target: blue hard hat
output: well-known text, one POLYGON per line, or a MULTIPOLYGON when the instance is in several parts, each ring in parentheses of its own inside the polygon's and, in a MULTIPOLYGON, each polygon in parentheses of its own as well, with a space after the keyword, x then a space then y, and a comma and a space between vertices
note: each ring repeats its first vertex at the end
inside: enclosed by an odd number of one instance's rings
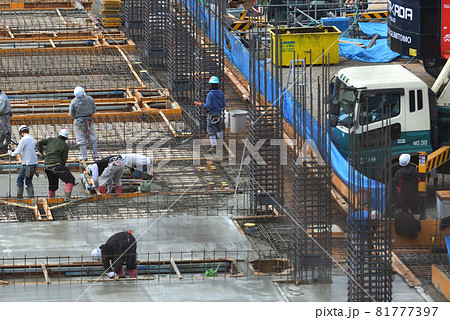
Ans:
POLYGON ((210 76, 209 83, 212 84, 219 84, 219 80, 218 77, 214 76, 212 76, 211 78, 210 76))

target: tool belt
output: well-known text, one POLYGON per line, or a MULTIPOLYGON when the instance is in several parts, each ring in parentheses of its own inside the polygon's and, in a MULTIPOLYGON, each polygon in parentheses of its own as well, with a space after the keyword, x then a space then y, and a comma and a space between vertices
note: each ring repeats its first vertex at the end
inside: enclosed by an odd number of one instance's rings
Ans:
POLYGON ((25 177, 29 178, 34 177, 32 176, 36 173, 37 165, 22 165, 25 166, 25 177))
POLYGON ((65 171, 63 170, 57 170, 55 169, 61 165, 61 164, 57 163, 59 164, 53 164, 48 166, 46 165, 44 166, 46 170, 48 170, 55 174, 61 174, 65 171))
POLYGON ((211 114, 209 115, 210 119, 210 123, 212 124, 215 124, 219 122, 220 120, 221 114, 211 114))

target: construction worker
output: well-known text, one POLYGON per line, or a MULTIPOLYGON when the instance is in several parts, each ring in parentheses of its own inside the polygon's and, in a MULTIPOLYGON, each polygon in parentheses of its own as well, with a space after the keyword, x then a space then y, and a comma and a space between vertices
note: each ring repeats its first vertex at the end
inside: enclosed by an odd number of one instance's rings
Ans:
POLYGON ((11 105, 9 100, 6 94, 0 89, 0 147, 7 147, 11 142, 11 127, 10 123, 11 113, 11 105))
POLYGON ((32 181, 34 175, 36 171, 38 161, 36 153, 36 145, 35 140, 29 133, 29 128, 25 125, 21 125, 19 128, 19 135, 22 136, 17 148, 8 151, 8 154, 12 157, 16 157, 19 153, 21 157, 22 166, 20 170, 16 181, 17 187, 17 197, 22 199, 24 188, 24 179, 25 181, 28 197, 33 198, 34 196, 34 189, 32 181))
MULTIPOLYGON (((394 177, 393 184, 397 189, 399 196, 401 209, 404 214, 408 213, 408 209, 410 209, 413 215, 418 213, 418 187, 419 177, 417 169, 414 165, 410 164, 411 155, 407 154, 402 154, 399 158, 400 169, 396 172, 394 177)), ((421 220, 425 219, 425 216, 421 214, 420 218, 421 220)))
POLYGON ((128 154, 123 154, 121 155, 124 161, 124 166, 131 171, 131 177, 135 179, 142 179, 144 180, 151 179, 153 175, 153 169, 152 160, 146 156, 139 154, 132 153, 128 154))
POLYGON ((117 280, 121 277, 125 277, 123 265, 125 261, 126 267, 130 278, 137 278, 136 258, 137 242, 131 231, 124 231, 115 234, 108 239, 106 243, 97 248, 94 249, 91 254, 92 258, 97 261, 102 262, 105 272, 107 272, 108 277, 113 278, 117 280))
POLYGON ((206 103, 203 103, 196 101, 193 103, 198 107, 202 107, 208 112, 207 119, 207 130, 210 141, 211 148, 210 146, 209 152, 215 152, 217 144, 216 135, 218 139, 223 140, 223 129, 222 131, 223 124, 222 113, 226 105, 224 93, 219 89, 219 80, 217 76, 212 76, 209 80, 210 87, 211 89, 208 94, 206 99, 206 103))
POLYGON ((108 185, 108 192, 112 192, 113 182, 115 187, 115 191, 118 195, 122 193, 122 184, 121 179, 123 175, 124 171, 124 163, 123 158, 119 155, 114 155, 107 157, 103 158, 87 166, 87 173, 91 176, 94 183, 95 187, 98 187, 101 194, 106 194, 106 188, 108 185))
POLYGON ((96 106, 94 100, 91 96, 84 94, 84 90, 81 86, 77 86, 74 91, 75 98, 71 102, 69 106, 69 113, 72 118, 74 118, 76 142, 79 147, 81 155, 80 154, 79 160, 87 160, 87 143, 91 144, 92 146, 94 160, 98 159, 98 153, 97 138, 93 127, 92 116, 96 111, 96 106))
POLYGON ((44 156, 44 146, 46 146, 45 157, 45 174, 47 175, 49 186, 49 198, 55 198, 56 191, 59 187, 58 183, 60 178, 65 184, 65 195, 66 201, 70 201, 72 191, 75 181, 75 179, 66 165, 68 157, 69 148, 66 142, 70 133, 66 128, 59 131, 58 137, 39 140, 37 146, 39 152, 44 156))

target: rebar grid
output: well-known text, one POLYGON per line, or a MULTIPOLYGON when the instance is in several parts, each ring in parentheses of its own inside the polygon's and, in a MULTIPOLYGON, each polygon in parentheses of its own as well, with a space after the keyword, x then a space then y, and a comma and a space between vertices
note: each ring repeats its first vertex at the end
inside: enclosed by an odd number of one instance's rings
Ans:
MULTIPOLYGON (((71 9, 62 9, 60 10, 26 10, 0 11, 0 26, 5 29, 8 28, 14 36, 20 39, 22 35, 27 34, 32 35, 33 39, 39 39, 42 37, 46 37, 50 34, 59 33, 69 34, 71 38, 76 38, 79 31, 81 36, 85 36, 85 32, 95 29, 85 10, 71 9)), ((10 38, 6 32, 1 37, 10 38)))
POLYGON ((108 90, 130 87, 140 87, 140 83, 133 74, 118 48, 92 48, 88 49, 82 48, 75 50, 56 50, 43 52, 39 51, 17 50, 13 52, 0 52, 0 81, 2 85, 2 90, 6 92, 10 91, 23 92, 41 90, 72 90, 77 85, 81 85, 88 90, 92 88, 108 90))
MULTIPOLYGON (((218 271, 213 279, 220 280, 252 279, 267 278, 282 281, 289 281, 291 277, 291 267, 288 262, 279 258, 276 252, 269 250, 261 250, 255 251, 251 250, 233 251, 216 250, 212 251, 192 251, 158 252, 136 253, 138 280, 153 280, 158 282, 175 281, 202 281, 210 278, 206 271, 212 269, 218 271), (177 267, 179 274, 175 271, 173 264, 177 267)), ((72 285, 81 284, 88 285, 94 282, 111 281, 104 273, 103 265, 99 262, 94 262, 90 256, 61 256, 23 257, 1 258, 0 285, 14 286, 19 285, 25 286, 36 285, 72 285), (44 276, 44 268, 47 276, 44 276)))
POLYGON ((251 37, 249 52, 250 52, 250 97, 249 118, 250 122, 249 133, 249 141, 252 146, 260 145, 258 151, 259 157, 253 155, 249 165, 251 193, 251 214, 255 215, 262 214, 285 214, 282 210, 283 202, 283 166, 281 162, 280 147, 276 142, 283 139, 283 106, 279 88, 282 84, 281 70, 272 64, 270 70, 263 64, 259 63, 268 55, 267 48, 257 35, 251 37), (269 101, 262 97, 262 92, 266 92, 266 95, 271 94, 273 101, 269 101), (273 75, 270 79, 267 74, 273 75))

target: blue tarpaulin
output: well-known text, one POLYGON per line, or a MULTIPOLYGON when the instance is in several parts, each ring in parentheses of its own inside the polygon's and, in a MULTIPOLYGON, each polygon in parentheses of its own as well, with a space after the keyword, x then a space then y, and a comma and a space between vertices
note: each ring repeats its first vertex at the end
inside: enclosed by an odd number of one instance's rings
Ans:
POLYGON ((368 36, 371 37, 375 36, 375 33, 379 35, 378 39, 386 39, 387 37, 387 23, 383 23, 363 22, 359 22, 358 24, 362 32, 368 36))
POLYGON ((446 237, 447 251, 449 258, 449 264, 450 262, 450 235, 446 235, 446 237))
MULTIPOLYGON (((339 47, 339 54, 347 58, 348 59, 366 62, 377 63, 382 63, 389 62, 396 58, 400 55, 389 48, 387 44, 387 39, 377 39, 371 48, 367 47, 363 48, 354 43, 350 43, 340 42, 339 47)), ((343 37, 339 39, 345 41, 358 43, 362 44, 366 46, 370 43, 370 40, 366 40, 343 37)))

